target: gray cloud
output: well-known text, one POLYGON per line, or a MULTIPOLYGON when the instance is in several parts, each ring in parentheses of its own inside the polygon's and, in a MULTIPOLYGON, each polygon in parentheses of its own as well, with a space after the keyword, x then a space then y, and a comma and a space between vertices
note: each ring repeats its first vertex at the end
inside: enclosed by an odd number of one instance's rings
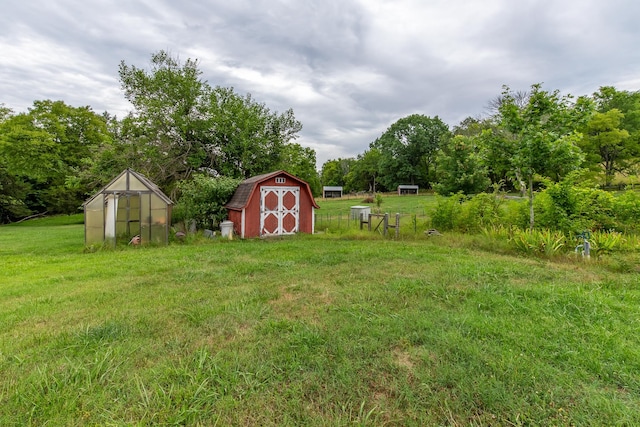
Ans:
POLYGON ((533 83, 543 82, 546 88, 579 95, 590 94, 603 85, 614 85, 620 89, 639 90, 640 54, 637 50, 640 32, 634 20, 640 15, 640 6, 633 0, 508 1, 418 0, 233 1, 74 1, 7 1, 0 16, 0 102, 18 111, 26 110, 36 99, 61 99, 72 105, 91 105, 96 112, 108 111, 122 116, 130 108, 121 92, 116 70, 120 61, 145 68, 152 53, 164 48, 182 59, 197 58, 204 77, 211 85, 232 86, 240 93, 247 93, 277 112, 292 108, 304 127, 297 142, 316 149, 319 167, 328 159, 358 155, 394 121, 413 112, 440 117, 452 127, 465 117, 481 115, 488 101, 500 93, 503 83, 515 89, 526 89, 533 83))

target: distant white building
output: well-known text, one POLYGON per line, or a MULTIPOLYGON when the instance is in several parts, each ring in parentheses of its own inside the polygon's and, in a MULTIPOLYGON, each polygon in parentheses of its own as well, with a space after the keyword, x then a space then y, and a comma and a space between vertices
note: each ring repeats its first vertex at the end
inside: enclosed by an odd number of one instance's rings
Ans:
POLYGON ((398 193, 398 195, 418 195, 419 193, 419 186, 417 185, 398 185, 397 189, 398 193))

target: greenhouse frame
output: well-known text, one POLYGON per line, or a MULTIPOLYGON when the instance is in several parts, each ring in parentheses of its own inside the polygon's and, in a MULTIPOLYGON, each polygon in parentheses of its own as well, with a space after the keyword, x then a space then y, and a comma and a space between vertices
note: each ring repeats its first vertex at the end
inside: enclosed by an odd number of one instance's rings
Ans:
POLYGON ((106 244, 114 246, 121 243, 146 244, 152 243, 159 244, 168 244, 168 240, 173 202, 153 183, 143 175, 130 169, 126 169, 99 192, 84 203, 85 245, 106 244))

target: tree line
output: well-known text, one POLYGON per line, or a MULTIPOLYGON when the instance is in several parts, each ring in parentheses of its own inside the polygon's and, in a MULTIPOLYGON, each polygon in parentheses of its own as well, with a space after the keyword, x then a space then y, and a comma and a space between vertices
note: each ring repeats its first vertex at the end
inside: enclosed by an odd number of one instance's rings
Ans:
POLYGON ((525 92, 503 88, 503 92, 488 102, 485 115, 467 118, 451 128, 438 117, 414 114, 398 119, 357 157, 328 160, 317 172, 315 151, 295 142, 302 127, 291 109, 278 114, 249 95, 239 94, 231 87, 212 86, 203 79, 196 60, 179 61, 163 50, 152 55, 148 70, 121 62, 118 71, 121 87, 133 110, 123 118, 96 113, 89 107, 73 107, 61 101, 39 100, 26 112, 17 114, 0 103, 0 222, 7 223, 36 213, 77 213, 85 199, 128 166, 144 174, 176 200, 197 176, 212 179, 241 179, 282 168, 308 182, 315 195, 320 195, 322 185, 343 186, 345 191, 393 191, 399 184, 416 184, 447 196, 456 193, 473 194, 496 188, 528 194, 532 208, 533 190, 546 180, 557 182, 576 170, 585 170, 585 177, 605 185, 637 176, 640 156, 640 92, 621 91, 607 85, 591 96, 576 97, 546 90, 538 83, 525 92))
POLYGON ((329 160, 322 166, 321 179, 323 185, 343 186, 345 191, 393 191, 399 184, 417 184, 422 188, 431 188, 444 195, 461 191, 466 194, 477 193, 498 185, 507 190, 530 190, 537 177, 548 178, 556 182, 571 171, 581 168, 589 170, 589 177, 606 186, 613 184, 615 180, 638 176, 638 167, 640 159, 640 92, 621 91, 609 86, 603 87, 591 96, 574 97, 570 95, 561 96, 559 91, 547 91, 539 84, 533 84, 528 92, 516 92, 505 86, 500 95, 488 102, 485 117, 469 117, 451 129, 439 118, 415 114, 400 119, 394 123, 361 154, 356 157, 329 160))
POLYGON ((591 96, 574 97, 543 89, 542 84, 533 84, 528 92, 514 91, 505 86, 501 94, 488 102, 488 115, 478 118, 469 117, 451 129, 437 117, 414 114, 400 119, 394 123, 361 154, 354 158, 329 160, 322 167, 321 180, 324 185, 343 186, 346 192, 366 189, 370 191, 393 191, 399 184, 417 184, 422 188, 430 188, 443 195, 459 193, 474 194, 497 188, 507 191, 520 191, 529 198, 531 228, 533 225, 533 192, 540 184, 559 181, 581 169, 583 178, 607 187, 617 179, 629 181, 638 177, 640 161, 640 92, 620 91, 611 86, 602 87, 591 96))

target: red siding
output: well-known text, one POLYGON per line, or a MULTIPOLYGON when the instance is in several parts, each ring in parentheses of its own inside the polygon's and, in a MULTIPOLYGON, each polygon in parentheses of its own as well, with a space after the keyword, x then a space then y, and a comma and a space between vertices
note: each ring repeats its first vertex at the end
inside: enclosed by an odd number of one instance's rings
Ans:
POLYGON ((260 236, 260 188, 261 184, 258 184, 255 189, 245 209, 245 237, 256 237, 260 236))
MULTIPOLYGON (((244 238, 260 237, 260 207, 261 187, 265 186, 274 187, 300 187, 299 214, 299 232, 309 233, 313 233, 313 210, 315 206, 315 202, 305 182, 286 174, 275 175, 264 181, 257 183, 249 200, 245 207, 245 213, 244 238), (276 183, 277 177, 285 177, 285 183, 276 183)), ((237 235, 242 235, 242 210, 229 209, 228 214, 229 218, 234 224, 234 230, 237 235)))
POLYGON ((232 210, 228 210, 228 219, 234 223, 234 232, 237 236, 241 236, 241 226, 242 212, 240 211, 232 210))

